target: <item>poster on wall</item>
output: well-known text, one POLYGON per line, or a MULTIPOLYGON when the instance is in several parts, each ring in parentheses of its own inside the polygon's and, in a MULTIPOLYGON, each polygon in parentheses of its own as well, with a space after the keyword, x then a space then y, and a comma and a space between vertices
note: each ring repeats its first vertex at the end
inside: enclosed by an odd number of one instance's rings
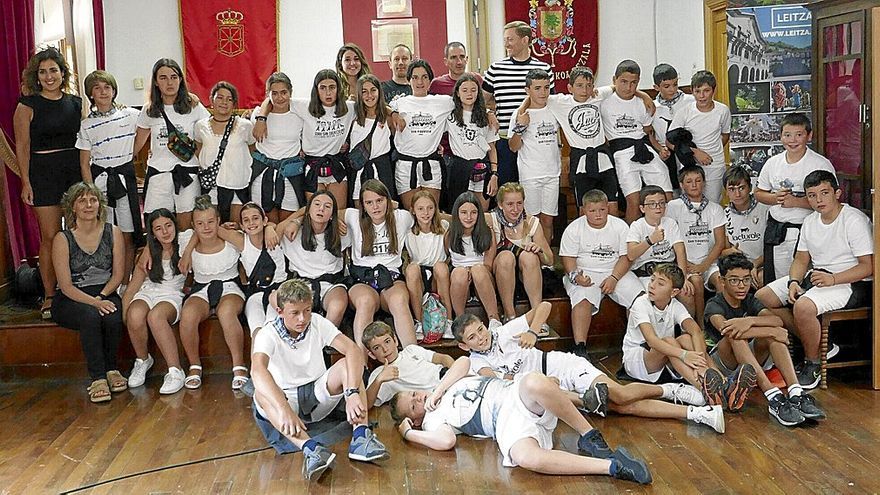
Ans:
POLYGON ((208 106, 210 89, 218 81, 225 80, 235 85, 239 93, 238 108, 252 108, 263 100, 265 93, 264 80, 271 74, 277 71, 278 63, 277 36, 277 2, 253 2, 222 0, 180 0, 180 19, 183 36, 185 71, 189 90, 196 94, 208 106))
MULTIPOLYGON (((780 124, 785 115, 792 112, 804 112, 809 116, 812 108, 811 58, 812 48, 811 12, 802 5, 778 5, 748 6, 727 9, 728 63, 728 79, 730 87, 732 120, 730 141, 732 165, 744 165, 756 177, 767 158, 784 150, 779 143, 781 131, 780 124)), ((753 5, 757 2, 739 2, 738 5, 753 5)))
POLYGON ((565 92, 570 70, 575 67, 589 67, 595 72, 598 67, 599 41, 598 30, 598 0, 505 0, 506 22, 523 21, 530 24, 532 32, 532 56, 550 65, 554 73, 556 92, 565 92))

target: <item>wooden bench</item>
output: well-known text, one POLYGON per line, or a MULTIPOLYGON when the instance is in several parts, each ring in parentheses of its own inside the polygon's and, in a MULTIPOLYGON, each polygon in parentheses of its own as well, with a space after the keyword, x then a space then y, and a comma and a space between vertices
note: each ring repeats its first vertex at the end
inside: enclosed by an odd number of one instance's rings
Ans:
POLYGON ((871 365, 871 359, 866 359, 836 362, 830 363, 827 362, 828 344, 828 336, 830 327, 833 322, 848 321, 864 321, 870 319, 870 308, 866 307, 858 308, 839 310, 826 313, 820 316, 820 321, 821 325, 820 344, 821 378, 820 387, 827 390, 826 369, 871 365))

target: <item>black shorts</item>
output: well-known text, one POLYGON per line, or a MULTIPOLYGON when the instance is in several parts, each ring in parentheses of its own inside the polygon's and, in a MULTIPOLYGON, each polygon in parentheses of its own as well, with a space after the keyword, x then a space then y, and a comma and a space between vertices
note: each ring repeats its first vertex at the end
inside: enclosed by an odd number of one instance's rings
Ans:
POLYGON ((608 198, 609 202, 617 202, 617 194, 619 187, 618 181, 615 170, 613 168, 599 173, 598 177, 590 177, 585 173, 581 173, 575 174, 574 178, 575 196, 578 207, 582 207, 582 199, 584 194, 593 189, 598 189, 604 192, 608 198))
POLYGON ((46 153, 31 153, 29 165, 29 178, 33 192, 33 206, 56 206, 60 204, 63 194, 74 184, 82 180, 79 158, 79 150, 75 149, 46 153))

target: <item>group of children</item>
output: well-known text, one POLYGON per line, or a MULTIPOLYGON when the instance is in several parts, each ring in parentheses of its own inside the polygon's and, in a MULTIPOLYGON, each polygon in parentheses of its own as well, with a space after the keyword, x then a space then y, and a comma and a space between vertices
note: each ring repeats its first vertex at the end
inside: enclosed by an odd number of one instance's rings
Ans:
POLYGON ((114 169, 100 166, 125 162, 150 139, 145 203, 147 242, 123 294, 123 312, 137 357, 127 385, 140 387, 154 361, 147 351, 151 333, 169 366, 160 394, 198 388, 202 383, 198 326, 213 313, 217 316, 233 359, 232 389, 253 388, 256 422, 278 452, 304 451, 303 475, 311 481, 333 465, 336 455, 307 435, 306 426, 343 406, 354 431, 348 457, 369 462, 389 455, 368 426, 368 409, 389 402, 403 439, 435 449, 453 448, 456 434, 495 437, 507 465, 549 473, 606 474, 647 484, 652 479, 646 465, 622 448, 613 451, 581 413, 605 415, 607 410, 644 417, 685 419, 725 432, 723 409, 739 411, 756 384, 768 398, 770 414, 786 427, 826 416, 805 390, 818 385, 818 314, 860 303, 872 265, 871 223, 863 213, 839 202, 840 190, 830 162, 808 148, 811 122, 801 114, 787 114, 781 123, 784 152, 765 163, 753 194, 753 180, 742 167, 725 168, 724 150, 731 126, 729 108, 713 99, 716 81, 711 73, 699 70, 691 80, 692 96, 679 91, 676 70, 663 63, 654 70, 656 101, 637 90, 641 71, 633 60, 619 63, 611 87, 596 89, 589 68, 572 69, 566 95, 551 94, 549 73, 533 69, 525 80, 527 96, 508 128, 510 150, 517 152, 520 183, 497 184, 497 122, 484 100, 477 77, 465 73, 455 84, 452 96, 427 94, 434 75, 427 61, 411 61, 406 74, 413 92, 386 103, 379 80, 369 73, 347 82, 329 68, 316 74, 309 98, 294 98, 289 77, 278 72, 267 79, 267 100, 246 119, 235 115, 237 90, 221 80, 211 91, 212 115, 187 90, 179 65, 165 58, 154 65, 150 102, 140 114, 115 106, 115 80, 103 71, 88 76, 85 87, 95 109, 82 124, 83 176, 95 180, 113 200, 110 217, 126 232, 135 232, 127 174, 120 194, 114 169), (565 228, 558 251, 572 308, 573 352, 541 352, 534 345, 547 332, 550 304, 542 301, 542 267, 554 266, 552 223, 558 212, 561 169, 558 129, 571 145, 571 180, 581 215, 565 228), (621 386, 588 361, 587 336, 605 295, 629 311, 622 348, 624 371, 637 382, 621 386), (557 417, 578 431, 580 456, 549 450, 557 417), (442 337, 453 338, 470 357, 456 361, 418 346, 442 337), (788 352, 789 329, 804 343, 806 361, 796 369, 788 352), (195 150, 186 161, 172 148, 182 133, 194 138, 195 150), (253 340, 250 381, 239 314, 243 313, 253 340), (518 277, 528 297, 530 310, 519 317, 513 302, 518 277), (485 308, 488 324, 465 310, 472 292, 485 308), (190 370, 185 374, 172 328, 177 322, 190 370), (787 389, 780 390, 764 373, 771 364, 779 368, 787 389), (339 331, 348 307, 354 309, 352 340, 339 331), (329 345, 345 356, 328 369, 322 352, 329 345), (447 165, 439 142, 447 133, 452 157, 447 165), (380 308, 391 315, 393 327, 375 319, 380 308), (625 220, 618 218, 618 191, 626 205, 625 220), (367 356, 377 364, 364 382, 367 356), (194 279, 185 297, 183 288, 189 271, 194 279), (725 189, 730 205, 718 204, 725 189))

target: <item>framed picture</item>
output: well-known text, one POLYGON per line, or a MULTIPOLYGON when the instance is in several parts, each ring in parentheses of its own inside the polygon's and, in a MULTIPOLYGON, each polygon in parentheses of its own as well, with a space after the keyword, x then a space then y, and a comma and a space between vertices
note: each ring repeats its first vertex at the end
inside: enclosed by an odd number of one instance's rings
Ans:
POLYGON ((376 0, 377 19, 389 18, 412 17, 412 0, 376 0))
POLYGON ((390 57, 390 52, 393 47, 398 44, 404 44, 412 49, 413 57, 414 60, 419 58, 418 27, 418 19, 413 18, 409 19, 399 19, 375 20, 371 21, 371 27, 373 62, 387 62, 390 57))

